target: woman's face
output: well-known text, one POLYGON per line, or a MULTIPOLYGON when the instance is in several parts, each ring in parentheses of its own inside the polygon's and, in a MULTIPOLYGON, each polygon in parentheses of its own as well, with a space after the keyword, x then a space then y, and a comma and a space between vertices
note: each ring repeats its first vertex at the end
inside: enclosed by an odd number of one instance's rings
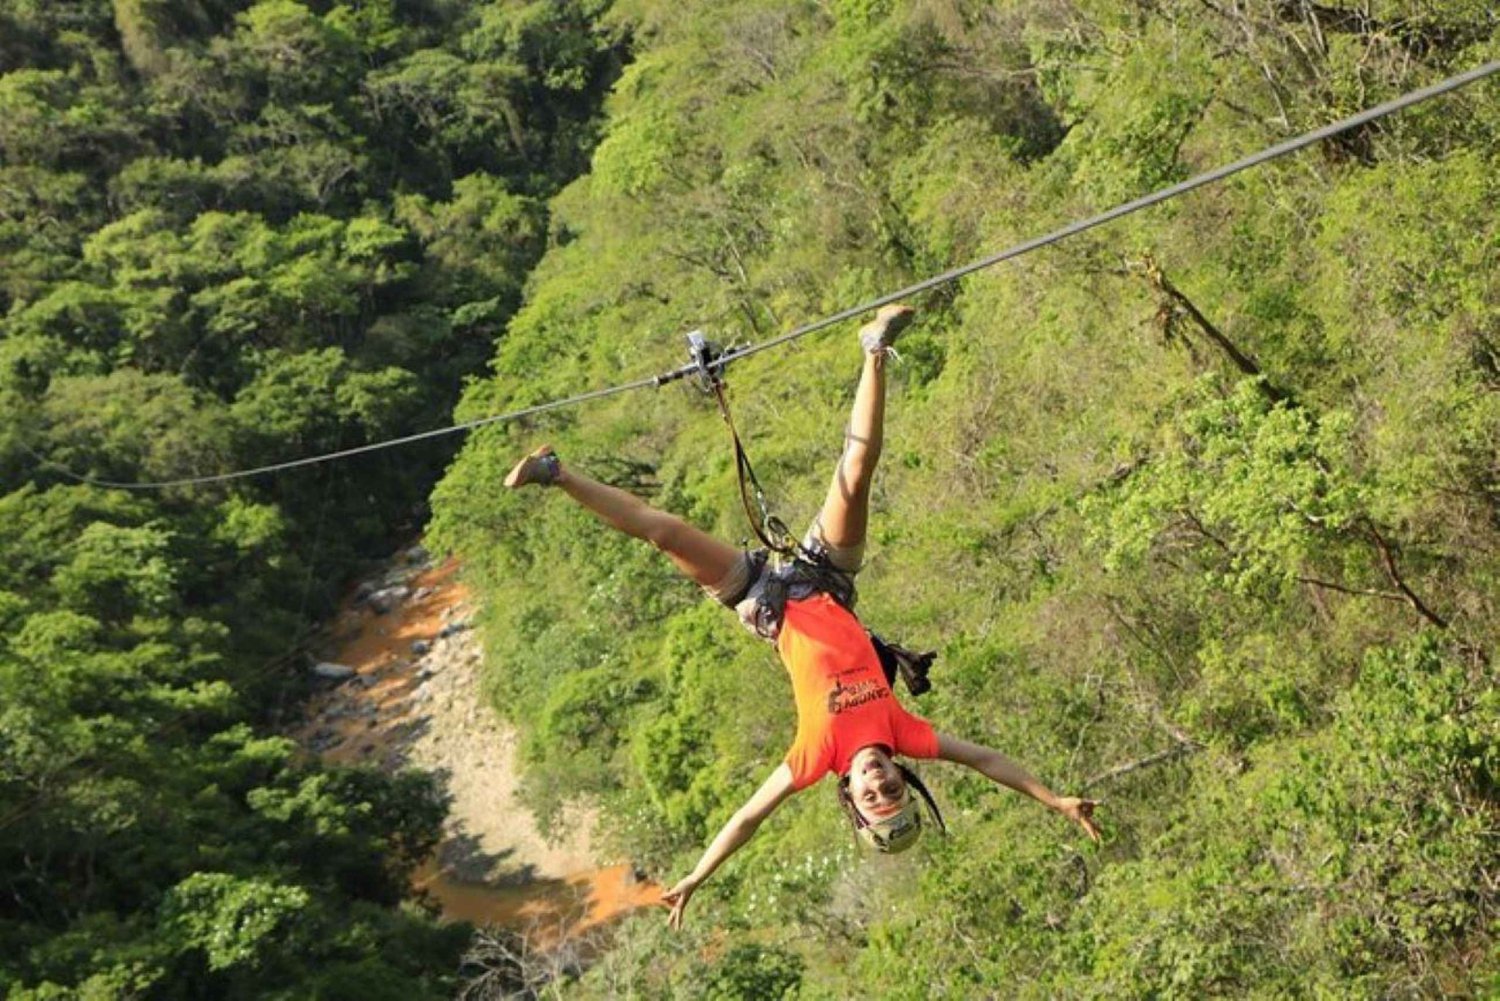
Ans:
POLYGON ((907 792, 905 780, 890 755, 877 745, 859 750, 852 759, 849 775, 849 793, 856 808, 865 819, 872 822, 884 819, 900 811, 905 802, 907 792))

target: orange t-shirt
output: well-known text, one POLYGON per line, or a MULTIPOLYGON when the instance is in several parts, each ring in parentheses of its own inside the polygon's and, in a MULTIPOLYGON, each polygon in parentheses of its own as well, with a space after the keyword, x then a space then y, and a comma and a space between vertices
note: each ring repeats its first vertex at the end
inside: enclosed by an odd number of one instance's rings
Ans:
POLYGON ((877 744, 908 757, 933 758, 938 754, 937 735, 929 723, 901 708, 886 680, 873 645, 857 619, 825 593, 800 600, 788 600, 776 647, 791 676, 798 717, 797 735, 786 757, 797 790, 808 787, 828 772, 847 773, 852 756, 862 747, 877 744))

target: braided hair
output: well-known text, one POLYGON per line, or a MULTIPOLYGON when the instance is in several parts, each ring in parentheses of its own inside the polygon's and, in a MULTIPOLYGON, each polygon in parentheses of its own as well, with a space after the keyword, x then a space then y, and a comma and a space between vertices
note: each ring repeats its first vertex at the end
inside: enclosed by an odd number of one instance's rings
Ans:
MULTIPOLYGON (((920 794, 939 831, 946 836, 947 832, 942 816, 934 798, 917 773, 899 761, 894 761, 895 766, 905 782, 920 794)), ((861 828, 868 826, 869 822, 859 813, 849 789, 850 781, 849 774, 841 776, 836 786, 836 796, 840 807, 847 817, 856 836, 861 828)))

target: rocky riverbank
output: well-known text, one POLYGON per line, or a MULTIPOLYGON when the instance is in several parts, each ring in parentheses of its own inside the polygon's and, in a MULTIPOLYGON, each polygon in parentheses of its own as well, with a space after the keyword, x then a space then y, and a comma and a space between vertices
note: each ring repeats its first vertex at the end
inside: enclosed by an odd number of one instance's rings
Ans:
POLYGON ((372 765, 389 771, 409 766, 437 773, 453 799, 441 846, 417 877, 417 888, 437 902, 446 918, 535 930, 541 939, 559 941, 599 927, 632 910, 655 903, 660 889, 638 880, 629 864, 597 865, 588 836, 594 817, 582 808, 563 818, 563 839, 550 842, 518 799, 517 735, 482 699, 481 644, 470 624, 472 609, 454 563, 434 565, 420 545, 402 552, 388 569, 359 585, 340 609, 313 669, 328 687, 309 700, 304 720, 292 734, 305 749, 335 763, 372 765))

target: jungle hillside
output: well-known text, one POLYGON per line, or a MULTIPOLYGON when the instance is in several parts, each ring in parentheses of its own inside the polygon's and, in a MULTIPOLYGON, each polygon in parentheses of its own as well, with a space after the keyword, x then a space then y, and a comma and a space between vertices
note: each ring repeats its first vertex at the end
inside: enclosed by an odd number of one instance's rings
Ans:
POLYGON ((225 2, 218 0, 0 1, 0 994, 10 999, 452 998, 469 929, 441 926, 410 898, 410 874, 437 842, 447 794, 434 775, 322 767, 281 734, 313 681, 296 642, 329 613, 346 582, 421 532, 428 492, 453 454, 454 439, 271 476, 149 491, 107 489, 84 481, 145 482, 196 478, 361 445, 447 423, 466 377, 483 370, 546 243, 548 200, 589 165, 603 98, 622 66, 626 43, 589 3, 225 2))
MULTIPOLYGON (((1102 848, 1053 815, 951 764, 923 768, 952 831, 893 859, 860 854, 826 781, 783 805, 694 897, 680 935, 643 914, 568 996, 705 998, 1482 997, 1500 990, 1496 948, 1500 707, 1493 665, 1500 628, 1500 89, 1491 81, 919 297, 919 320, 899 341, 859 607, 863 622, 908 646, 939 649, 931 693, 906 703, 941 729, 1003 749, 1060 791, 1101 797, 1102 848)), ((468 419, 676 367, 693 328, 724 344, 756 342, 1186 178, 1497 56, 1495 9, 1478 3, 1095 2, 1066 0, 672 4, 626 0, 611 7, 635 41, 588 172, 553 199, 549 245, 492 360, 493 377, 468 388, 456 415, 468 419)), ((711 398, 671 386, 476 433, 434 492, 433 539, 460 555, 482 595, 494 702, 525 725, 534 803, 545 813, 573 795, 606 803, 605 832, 667 886, 688 872, 713 835, 779 762, 795 729, 790 688, 772 650, 685 581, 650 546, 619 537, 564 498, 502 489, 505 471, 536 444, 733 542, 748 538, 728 435, 711 398)), ((853 322, 729 366, 733 413, 778 514, 798 533, 817 511, 839 450, 861 356, 853 322)))
MULTIPOLYGON (((90 485, 204 477, 487 416, 678 367, 690 329, 724 344, 760 341, 1500 56, 1500 18, 1485 0, 846 0, 668 4, 658 0, 112 0, 0 0, 0 989, 7 998, 442 998, 461 990, 469 927, 440 924, 408 888, 446 809, 437 776, 321 766, 278 734, 310 683, 295 642, 328 614, 346 581, 413 537, 460 559, 479 608, 490 705, 522 730, 528 804, 546 822, 581 800, 598 809, 597 843, 669 886, 781 759, 795 729, 790 687, 774 653, 643 545, 612 533, 560 496, 503 489, 508 468, 535 445, 735 543, 748 538, 728 436, 712 400, 683 383, 307 469, 147 492, 90 485)), ((886 637, 939 653, 931 692, 906 704, 940 729, 1004 750, 1061 792, 1099 797, 1103 844, 955 765, 918 763, 951 828, 894 859, 859 852, 827 781, 787 802, 697 894, 679 933, 656 911, 634 915, 590 963, 539 989, 547 996, 673 998, 1491 997, 1500 991, 1500 704, 1495 668, 1500 618, 1500 86, 1493 79, 914 299, 919 318, 898 343, 859 614, 886 637)), ((728 398, 777 513, 796 531, 814 515, 838 454, 860 358, 854 321, 730 366, 728 398)))

